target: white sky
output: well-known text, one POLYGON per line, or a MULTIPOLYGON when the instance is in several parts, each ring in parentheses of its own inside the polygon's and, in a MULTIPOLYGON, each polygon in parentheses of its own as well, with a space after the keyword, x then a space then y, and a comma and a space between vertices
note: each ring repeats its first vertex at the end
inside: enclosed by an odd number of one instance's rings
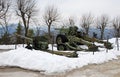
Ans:
MULTIPOLYGON (((79 23, 79 21, 78 21, 83 14, 90 13, 94 16, 96 17, 102 15, 102 14, 106 14, 110 16, 111 17, 113 17, 120 16, 120 0, 37 0, 37 4, 38 8, 37 8, 39 11, 38 15, 35 15, 38 17, 38 21, 41 23, 43 22, 41 17, 43 16, 44 11, 47 6, 52 5, 56 6, 60 12, 62 20, 61 18, 62 22, 65 18, 65 20, 69 18, 69 17, 73 17, 76 22, 79 23)), ((18 22, 19 19, 15 19, 14 21, 13 19, 13 22, 18 22)), ((12 23, 12 21, 10 22, 12 23)))
POLYGON ((57 6, 60 11, 60 12, 63 16, 64 17, 68 17, 72 16, 76 17, 76 16, 78 17, 82 15, 83 14, 91 12, 94 16, 98 16, 102 14, 107 14, 112 17, 120 15, 120 0, 38 0, 38 4, 40 9, 41 14, 42 13, 47 5, 53 5, 57 6))

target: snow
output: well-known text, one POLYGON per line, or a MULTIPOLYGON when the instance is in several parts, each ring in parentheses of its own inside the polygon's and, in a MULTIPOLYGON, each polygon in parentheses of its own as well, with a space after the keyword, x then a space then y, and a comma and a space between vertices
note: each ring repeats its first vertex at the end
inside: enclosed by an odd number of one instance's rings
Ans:
MULTIPOLYGON (((106 49, 102 48, 101 48, 99 52, 95 52, 93 56, 93 52, 88 52, 80 51, 79 50, 78 55, 79 53, 78 58, 69 58, 64 56, 60 56, 52 54, 38 50, 30 50, 26 49, 21 46, 20 46, 16 49, 8 51, 9 52, 4 52, 0 53, 0 66, 15 66, 20 67, 26 69, 41 71, 45 71, 42 73, 48 74, 64 72, 69 71, 73 69, 79 68, 85 66, 85 65, 94 64, 99 64, 110 61, 111 60, 116 59, 118 58, 116 57, 120 55, 120 51, 117 51, 117 49, 115 43, 115 39, 110 39, 109 41, 113 43, 114 48, 108 51, 108 52, 107 54, 106 49)), ((0 45, 0 48, 4 47, 5 48, 11 48, 5 45, 4 46, 0 45)), ((52 50, 51 45, 49 45, 49 50, 52 50)), ((53 49, 57 51, 56 46, 56 44, 53 49)), ((11 49, 13 46, 12 44, 11 49)))
MULTIPOLYGON (((15 45, 0 45, 0 49, 15 49, 16 46, 16 48, 23 47, 23 45, 21 44, 17 44, 15 45)), ((25 43, 24 46, 26 46, 25 43)))
POLYGON ((0 49, 15 49, 15 45, 0 45, 0 49))
MULTIPOLYGON (((57 45, 55 44, 54 43, 53 48, 54 51, 59 51, 57 49, 57 45)), ((48 50, 52 50, 52 45, 49 44, 48 46, 48 50)))

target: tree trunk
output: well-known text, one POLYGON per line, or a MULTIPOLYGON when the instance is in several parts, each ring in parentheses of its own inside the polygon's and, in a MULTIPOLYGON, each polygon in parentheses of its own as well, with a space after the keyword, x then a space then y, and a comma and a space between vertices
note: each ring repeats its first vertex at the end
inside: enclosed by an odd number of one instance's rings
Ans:
POLYGON ((102 30, 101 31, 101 35, 100 39, 103 40, 104 33, 104 29, 102 30))
POLYGON ((88 35, 89 29, 87 27, 86 31, 86 35, 88 35))
POLYGON ((48 43, 51 43, 51 35, 50 28, 50 24, 48 27, 48 43))

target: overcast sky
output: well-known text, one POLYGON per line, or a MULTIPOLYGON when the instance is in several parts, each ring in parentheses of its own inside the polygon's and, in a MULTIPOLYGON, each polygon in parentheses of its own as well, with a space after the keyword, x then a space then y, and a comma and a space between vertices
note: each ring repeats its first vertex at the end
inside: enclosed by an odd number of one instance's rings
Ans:
POLYGON ((48 5, 53 5, 57 6, 61 13, 64 17, 73 16, 77 17, 82 15, 83 14, 91 12, 93 15, 98 16, 102 14, 107 14, 112 17, 120 15, 120 0, 38 0, 38 4, 41 12, 45 11, 43 9, 48 5))

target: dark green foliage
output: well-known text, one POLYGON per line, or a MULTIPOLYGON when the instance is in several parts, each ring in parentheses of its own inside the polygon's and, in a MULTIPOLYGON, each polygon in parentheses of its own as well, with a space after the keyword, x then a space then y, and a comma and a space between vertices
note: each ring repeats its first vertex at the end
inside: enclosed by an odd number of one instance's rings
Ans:
MULTIPOLYGON (((20 22, 19 22, 15 33, 21 35, 23 35, 24 34, 23 29, 23 28, 20 22)), ((20 37, 16 36, 16 43, 18 44, 22 44, 23 43, 23 39, 20 37)))
POLYGON ((10 34, 6 32, 1 36, 0 43, 3 44, 10 44, 10 34))
POLYGON ((33 29, 29 29, 28 32, 28 37, 30 38, 34 37, 34 33, 33 29))

